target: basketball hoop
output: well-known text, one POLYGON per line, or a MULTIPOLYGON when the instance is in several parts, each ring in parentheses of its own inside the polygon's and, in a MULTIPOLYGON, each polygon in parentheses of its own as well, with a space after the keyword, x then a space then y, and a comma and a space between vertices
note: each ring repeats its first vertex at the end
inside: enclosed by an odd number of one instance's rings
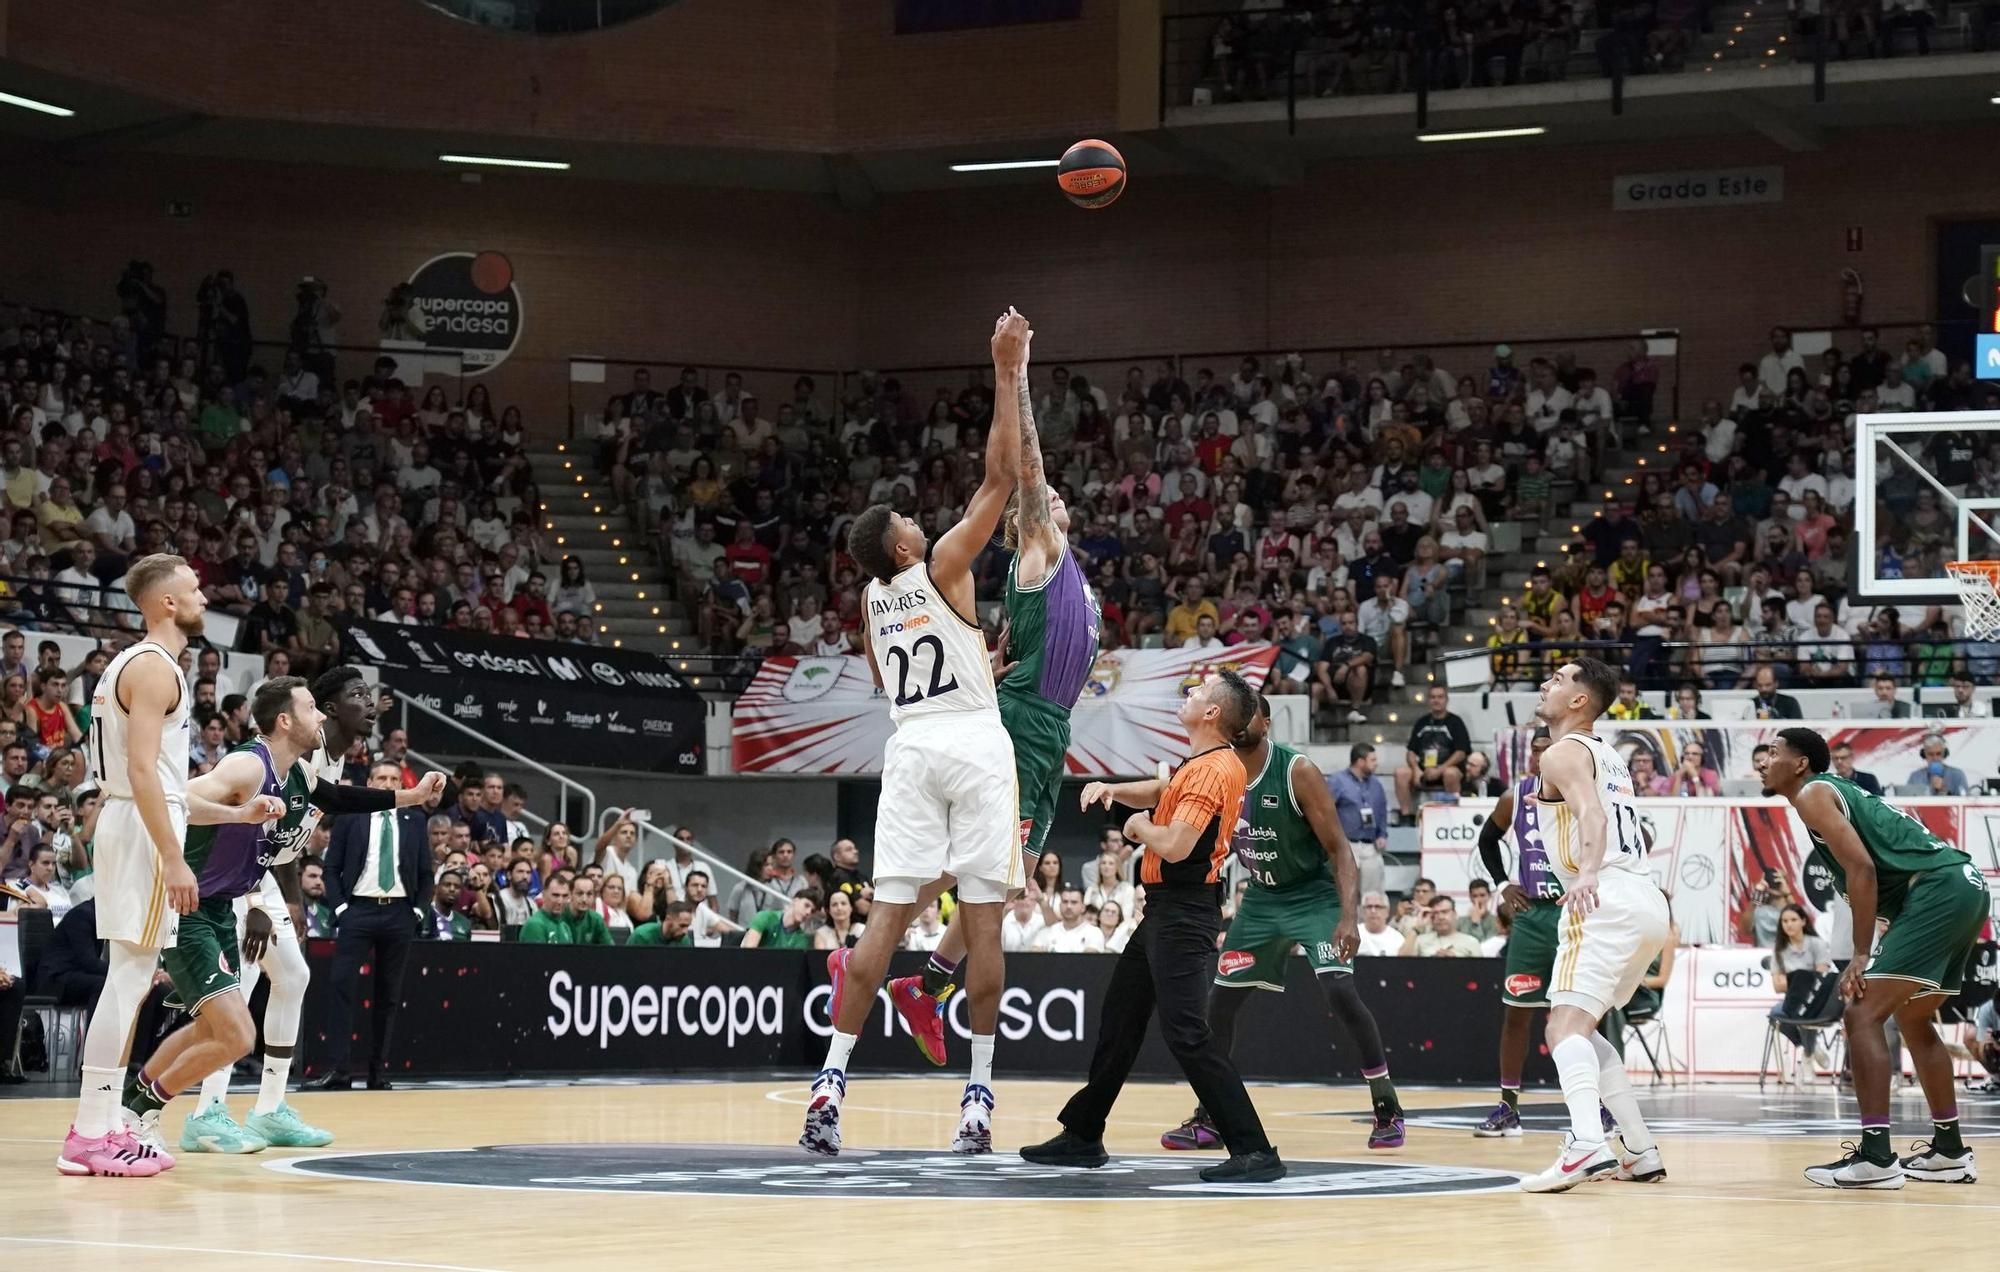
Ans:
POLYGON ((1965 615, 1964 626, 1966 635, 1979 640, 1992 640, 2000 636, 2000 561, 1948 562, 1945 567, 1956 584, 1962 600, 1965 615))

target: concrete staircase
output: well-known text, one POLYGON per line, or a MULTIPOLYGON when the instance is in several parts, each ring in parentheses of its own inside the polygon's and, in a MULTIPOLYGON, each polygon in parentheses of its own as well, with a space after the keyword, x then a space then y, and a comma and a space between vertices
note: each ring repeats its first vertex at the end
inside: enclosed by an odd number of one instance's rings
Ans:
MULTIPOLYGON (((1376 687, 1364 722, 1348 724, 1343 714, 1323 718, 1314 731, 1315 743, 1334 745, 1363 741, 1399 748, 1416 718, 1424 712, 1424 693, 1432 680, 1443 681, 1444 671, 1436 656, 1455 650, 1482 646, 1498 622, 1501 596, 1518 597, 1525 589, 1532 571, 1541 561, 1553 565, 1565 557, 1565 548, 1577 541, 1582 528, 1607 504, 1606 491, 1621 499, 1629 497, 1646 468, 1666 461, 1672 424, 1656 422, 1650 435, 1638 435, 1627 425, 1623 448, 1608 452, 1599 482, 1580 487, 1570 483, 1565 500, 1541 528, 1521 527, 1518 546, 1508 551, 1500 541, 1485 561, 1485 586, 1467 596, 1453 623, 1436 633, 1429 660, 1414 650, 1404 689, 1391 688, 1385 675, 1376 687)), ((1565 492, 1563 484, 1557 484, 1559 499, 1565 492)))
MULTIPOLYGON (((599 601, 592 616, 600 644, 669 653, 693 650, 692 627, 683 606, 669 598, 666 570, 654 557, 649 532, 639 529, 640 514, 615 512, 609 482, 596 474, 594 459, 561 447, 529 452, 534 476, 545 505, 544 532, 557 555, 573 555, 582 562, 599 601)), ((556 587, 551 571, 551 593, 556 587)))

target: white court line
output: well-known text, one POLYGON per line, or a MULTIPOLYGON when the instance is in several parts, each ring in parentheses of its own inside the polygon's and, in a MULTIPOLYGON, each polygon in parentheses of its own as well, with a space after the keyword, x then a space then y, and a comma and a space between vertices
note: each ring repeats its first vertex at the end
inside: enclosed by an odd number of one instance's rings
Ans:
POLYGON ((0 1235, 0 1242, 34 1245, 46 1245, 238 1256, 255 1259, 286 1259, 377 1267, 426 1269, 430 1272, 498 1272, 494 1269, 448 1264, 289 1252, 264 1249, 241 1249, 29 1236, 0 1235))

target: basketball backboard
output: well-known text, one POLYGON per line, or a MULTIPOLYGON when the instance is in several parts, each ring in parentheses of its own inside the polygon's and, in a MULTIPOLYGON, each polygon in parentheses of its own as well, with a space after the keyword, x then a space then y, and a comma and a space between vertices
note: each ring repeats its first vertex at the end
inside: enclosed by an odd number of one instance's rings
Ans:
POLYGON ((2000 559, 2000 432, 2000 412, 1971 412, 1870 414, 1857 416, 1855 443, 1854 559, 1850 588, 1857 602, 1876 605, 1957 603, 1958 595, 1944 568, 1947 561, 2000 559))

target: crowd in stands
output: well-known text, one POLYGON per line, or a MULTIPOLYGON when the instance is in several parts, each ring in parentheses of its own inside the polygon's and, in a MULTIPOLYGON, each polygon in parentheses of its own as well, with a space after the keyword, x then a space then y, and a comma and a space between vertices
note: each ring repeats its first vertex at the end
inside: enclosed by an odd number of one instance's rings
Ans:
MULTIPOLYGON (((1743 362, 1732 396, 1708 398, 1616 502, 1586 523, 1561 559, 1535 571, 1524 594, 1503 610, 1490 637, 1490 682, 1501 688, 1529 687, 1586 641, 1619 641, 1638 688, 1747 689, 1774 703, 1785 687, 1851 688, 1887 675, 1901 685, 1942 686, 1959 673, 1989 684, 2000 669, 2000 643, 1961 639, 1955 607, 1862 605, 1851 599, 1851 529, 1855 498, 1854 418, 1860 414, 2000 408, 2000 387, 1973 379, 1970 363, 1949 364, 1928 325, 1893 352, 1867 329, 1851 351, 1832 346, 1808 362, 1777 327, 1759 359, 1743 362)), ((1878 464, 1877 543, 1869 545, 1878 578, 1934 578, 1948 591, 1943 562, 1956 553, 1957 524, 1934 486, 1913 464, 1878 464)), ((1953 431, 1910 438, 1916 461, 1957 498, 2000 495, 2000 442, 1985 434, 1953 431)))
MULTIPOLYGON (((1749 16, 1703 0, 1338 0, 1245 0, 1237 14, 1190 16, 1169 35, 1169 65, 1177 59, 1193 62, 1185 94, 1194 104, 1415 91, 1420 85, 1432 91, 1558 81, 1586 75, 1675 73, 1736 58, 1770 63, 1745 41, 1731 37, 1749 16), (1199 52, 1173 46, 1205 38, 1199 52)), ((1930 53, 1941 5, 1928 0, 1847 0, 1833 5, 1799 0, 1774 9, 1769 35, 1788 43, 1786 59, 1816 57, 1822 35, 1828 60, 1930 53)), ((1984 50, 2000 6, 1973 4, 1968 42, 1984 50)))

